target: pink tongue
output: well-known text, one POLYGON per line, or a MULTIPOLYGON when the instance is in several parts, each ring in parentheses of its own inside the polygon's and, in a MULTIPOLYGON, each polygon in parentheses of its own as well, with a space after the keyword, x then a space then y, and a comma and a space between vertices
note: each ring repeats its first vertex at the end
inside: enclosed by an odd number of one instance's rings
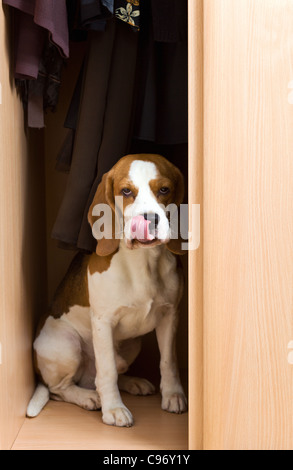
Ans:
POLYGON ((131 236, 135 239, 139 240, 140 241, 150 241, 154 239, 155 237, 149 233, 149 224, 152 222, 148 220, 145 220, 143 216, 137 216, 132 219, 131 228, 131 236))

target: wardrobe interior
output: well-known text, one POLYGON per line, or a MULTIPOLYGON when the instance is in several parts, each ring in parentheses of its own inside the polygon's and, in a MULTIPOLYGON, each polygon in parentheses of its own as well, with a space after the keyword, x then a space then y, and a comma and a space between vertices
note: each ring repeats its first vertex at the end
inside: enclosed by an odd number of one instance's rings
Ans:
MULTIPOLYGON (((2 190, 0 201, 0 284, 1 288, 0 331, 0 449, 18 448, 16 444, 24 429, 29 430, 29 442, 33 443, 43 436, 43 441, 36 448, 52 448, 57 445, 53 435, 58 428, 54 426, 54 420, 57 415, 70 427, 80 423, 81 432, 87 427, 92 430, 101 423, 101 412, 85 412, 72 405, 55 403, 34 420, 25 418, 26 407, 35 387, 35 379, 32 357, 32 344, 39 318, 44 312, 77 250, 62 244, 52 237, 53 228, 68 185, 69 172, 60 171, 56 168, 57 158, 68 132, 64 124, 82 65, 88 52, 88 41, 70 41, 70 55, 63 68, 58 103, 54 112, 48 111, 44 113, 45 124, 43 129, 28 128, 27 117, 19 92, 15 87, 13 45, 15 28, 11 9, 6 5, 0 7, 0 167, 0 186, 2 190), (51 426, 50 437, 44 435, 47 425, 51 426), (79 416, 76 422, 70 420, 75 413, 79 416)), ((135 402, 135 407, 147 410, 145 416, 140 418, 131 430, 119 430, 103 425, 103 441, 100 445, 107 449, 123 447, 127 449, 135 448, 187 448, 187 414, 179 416, 169 416, 160 409, 159 394, 155 397, 139 397, 140 402, 135 402), (145 428, 144 419, 149 424, 137 440, 138 430, 145 428)), ((184 173, 186 184, 185 202, 187 202, 187 141, 168 144, 163 140, 158 144, 137 139, 129 147, 129 153, 161 153, 175 162, 184 173)), ((182 379, 187 391, 188 345, 188 289, 187 285, 188 269, 188 256, 182 256, 185 275, 185 289, 180 308, 180 321, 177 338, 178 359, 182 379)), ((133 372, 155 381, 158 390, 159 380, 159 356, 155 335, 151 333, 145 337, 142 351, 133 367, 133 372)), ((158 94, 162 119, 170 112, 163 109, 165 96, 158 94)), ((98 447, 99 435, 94 442, 88 442, 92 449, 98 447)), ((187 82, 181 84, 184 93, 187 97, 187 82)), ((30 448, 25 439, 19 448, 30 448)), ((187 122, 187 113, 181 120, 182 126, 187 122)), ((173 90, 166 90, 167 82, 165 77, 164 88, 166 93, 173 90)), ((121 22, 120 28, 131 27, 121 22)), ((60 447, 71 448, 68 442, 60 447)), ((87 448, 83 440, 80 447, 87 448)), ((160 120, 158 125, 165 131, 160 120)))

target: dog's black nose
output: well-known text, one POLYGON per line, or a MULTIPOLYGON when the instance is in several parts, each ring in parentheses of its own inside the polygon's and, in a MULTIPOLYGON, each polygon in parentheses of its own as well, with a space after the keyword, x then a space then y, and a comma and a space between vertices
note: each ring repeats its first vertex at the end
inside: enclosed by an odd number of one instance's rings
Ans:
POLYGON ((156 213, 144 213, 143 215, 145 220, 151 221, 150 228, 157 228, 157 226, 159 222, 159 215, 156 213))

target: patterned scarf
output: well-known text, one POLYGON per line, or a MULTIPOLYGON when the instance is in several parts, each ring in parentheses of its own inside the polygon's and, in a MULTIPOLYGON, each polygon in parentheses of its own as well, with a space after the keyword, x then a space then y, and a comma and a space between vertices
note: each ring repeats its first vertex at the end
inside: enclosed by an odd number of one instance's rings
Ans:
POLYGON ((129 24, 135 31, 139 31, 140 27, 140 21, 139 23, 140 15, 140 11, 139 7, 140 3, 140 0, 116 0, 115 5, 115 13, 116 17, 125 22, 129 24))

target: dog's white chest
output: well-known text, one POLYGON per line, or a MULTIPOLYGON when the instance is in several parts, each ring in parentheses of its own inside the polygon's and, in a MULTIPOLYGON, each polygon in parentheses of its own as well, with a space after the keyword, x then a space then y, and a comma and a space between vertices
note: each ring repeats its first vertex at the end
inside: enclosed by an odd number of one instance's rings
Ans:
POLYGON ((142 336, 155 328, 158 321, 161 316, 160 310, 154 307, 152 299, 132 307, 121 307, 116 313, 114 332, 114 338, 118 340, 126 339, 132 337, 142 336))
POLYGON ((171 297, 178 286, 178 278, 176 274, 174 258, 165 249, 163 257, 161 246, 156 249, 147 250, 141 249, 132 251, 122 249, 113 257, 110 268, 102 273, 95 273, 89 277, 90 306, 94 306, 95 314, 101 319, 106 319, 111 322, 115 339, 119 340, 143 335, 155 328, 164 312, 164 307, 172 301, 171 297), (169 283, 171 291, 166 288, 169 283))

